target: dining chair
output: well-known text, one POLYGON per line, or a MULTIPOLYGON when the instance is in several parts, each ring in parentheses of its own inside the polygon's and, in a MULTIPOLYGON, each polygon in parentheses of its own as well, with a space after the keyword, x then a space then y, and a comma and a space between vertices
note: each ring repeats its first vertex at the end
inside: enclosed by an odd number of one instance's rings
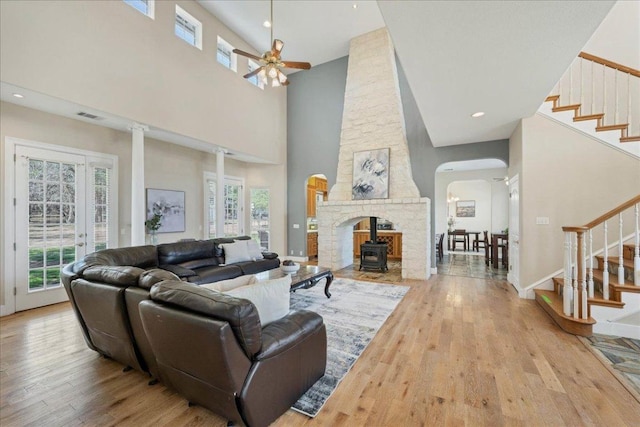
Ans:
POLYGON ((467 249, 467 245, 466 230, 464 229, 455 229, 453 232, 453 249, 455 252, 456 248, 456 243, 461 243, 463 244, 463 248, 466 253, 467 249))
POLYGON ((438 233, 440 234, 436 234, 436 246, 437 256, 439 261, 442 261, 443 257, 443 245, 444 233, 438 233))
POLYGON ((484 233, 484 239, 475 239, 473 245, 473 249, 478 252, 480 252, 480 249, 485 249, 485 248, 488 243, 488 231, 486 230, 482 232, 484 233))
POLYGON ((489 240, 488 234, 487 230, 483 231, 484 238, 482 242, 484 247, 485 257, 485 262, 486 266, 489 266, 491 262, 492 246, 489 240))

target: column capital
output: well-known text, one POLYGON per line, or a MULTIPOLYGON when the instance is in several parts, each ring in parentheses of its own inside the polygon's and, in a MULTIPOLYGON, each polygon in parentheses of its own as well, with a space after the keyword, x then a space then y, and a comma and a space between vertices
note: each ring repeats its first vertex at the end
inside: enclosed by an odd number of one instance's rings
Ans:
POLYGON ((219 147, 214 150, 214 152, 217 154, 228 154, 228 150, 219 147))
POLYGON ((146 125, 135 122, 132 122, 128 127, 128 129, 132 131, 135 130, 140 130, 144 132, 148 132, 149 131, 149 127, 146 125))

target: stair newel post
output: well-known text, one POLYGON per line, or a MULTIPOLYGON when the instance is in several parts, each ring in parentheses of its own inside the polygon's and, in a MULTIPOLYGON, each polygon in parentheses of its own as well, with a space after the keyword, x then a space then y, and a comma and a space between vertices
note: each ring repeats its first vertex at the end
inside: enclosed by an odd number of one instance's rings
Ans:
POLYGON ((593 269, 594 265, 593 246, 593 236, 592 229, 589 229, 589 268, 588 292, 588 296, 593 299, 594 295, 594 276, 593 269))
POLYGON ((624 263, 623 250, 623 225, 622 212, 619 215, 619 241, 618 248, 619 252, 618 269, 618 284, 623 286, 624 282, 624 268, 623 261, 624 263))
POLYGON ((576 239, 575 244, 573 248, 573 252, 572 256, 573 260, 573 265, 572 274, 573 278, 572 282, 573 306, 573 317, 578 319, 579 315, 579 288, 578 271, 579 273, 578 264, 578 256, 579 248, 578 235, 576 231, 576 239))
POLYGON ((571 232, 565 232, 564 253, 564 272, 563 295, 563 311, 566 316, 570 316, 572 312, 572 298, 571 275, 571 232))
POLYGON ((603 287, 602 291, 603 295, 603 299, 609 300, 609 282, 608 259, 608 224, 606 219, 603 224, 604 234, 604 240, 603 263, 603 287))
POLYGON ((586 251, 586 242, 583 231, 577 231, 577 253, 576 260, 577 280, 579 285, 578 294, 578 299, 579 297, 577 315, 573 317, 579 317, 586 320, 587 308, 587 299, 586 276, 586 264, 584 261, 584 255, 586 251))
POLYGON ((634 282, 635 286, 640 286, 640 231, 639 226, 640 204, 635 204, 635 240, 634 263, 634 282))

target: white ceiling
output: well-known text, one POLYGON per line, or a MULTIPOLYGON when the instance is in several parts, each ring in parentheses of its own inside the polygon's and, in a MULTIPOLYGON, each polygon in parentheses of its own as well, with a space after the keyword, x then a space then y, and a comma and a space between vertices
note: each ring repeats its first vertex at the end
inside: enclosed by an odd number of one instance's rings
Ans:
MULTIPOLYGON (((316 65, 347 55, 349 39, 387 25, 419 109, 434 146, 445 146, 509 138, 519 119, 533 115, 553 87, 607 14, 615 1, 507 1, 503 2, 481 1, 274 1, 274 37, 284 40, 286 44, 283 54, 285 59, 308 61, 316 65), (473 119, 470 115, 478 111, 485 111, 485 117, 473 119)), ((261 25, 269 15, 269 1, 219 1, 197 0, 260 53, 269 48, 269 30, 261 25)))

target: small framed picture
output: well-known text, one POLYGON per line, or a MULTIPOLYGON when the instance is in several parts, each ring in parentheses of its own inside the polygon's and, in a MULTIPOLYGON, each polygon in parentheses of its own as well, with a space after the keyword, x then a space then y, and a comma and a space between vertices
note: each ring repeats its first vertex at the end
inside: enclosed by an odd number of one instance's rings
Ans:
POLYGON ((456 201, 456 217, 475 217, 475 201, 456 201))

